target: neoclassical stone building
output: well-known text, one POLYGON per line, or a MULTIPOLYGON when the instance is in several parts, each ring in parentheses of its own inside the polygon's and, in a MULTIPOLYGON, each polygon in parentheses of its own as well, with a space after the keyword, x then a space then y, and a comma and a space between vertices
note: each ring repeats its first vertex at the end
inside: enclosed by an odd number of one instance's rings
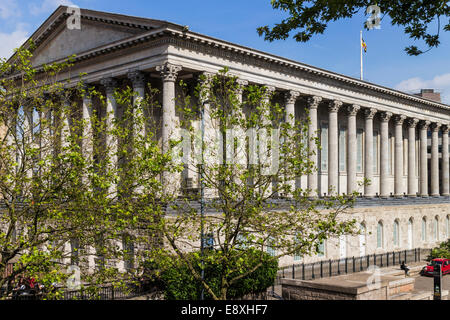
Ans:
MULTIPOLYGON (((178 80, 193 82, 203 73, 215 73, 226 66, 244 84, 255 84, 264 86, 284 97, 283 103, 287 117, 292 114, 301 119, 308 109, 311 118, 310 137, 319 132, 322 148, 314 159, 317 164, 318 172, 299 178, 296 182, 299 187, 317 190, 318 196, 328 195, 331 189, 341 194, 359 190, 361 199, 350 214, 357 217, 364 232, 361 236, 326 241, 323 246, 323 254, 316 257, 295 257, 283 259, 284 264, 294 261, 309 261, 431 246, 449 237, 450 192, 449 173, 449 148, 450 106, 418 95, 412 95, 349 77, 190 31, 187 27, 168 22, 81 9, 81 29, 67 28, 67 20, 71 17, 66 7, 60 6, 32 36, 37 48, 32 62, 35 66, 64 60, 67 56, 76 55, 71 74, 85 73, 84 79, 87 84, 105 92, 112 111, 118 108, 112 94, 114 87, 129 84, 140 96, 144 96, 147 82, 161 90, 162 114, 158 115, 161 125, 161 142, 166 144, 177 117, 174 99, 179 89, 178 80), (362 188, 357 183, 368 178, 372 183, 362 188)), ((79 110, 87 110, 92 102, 85 98, 79 110)), ((69 78, 70 74, 61 74, 61 80, 69 78)))

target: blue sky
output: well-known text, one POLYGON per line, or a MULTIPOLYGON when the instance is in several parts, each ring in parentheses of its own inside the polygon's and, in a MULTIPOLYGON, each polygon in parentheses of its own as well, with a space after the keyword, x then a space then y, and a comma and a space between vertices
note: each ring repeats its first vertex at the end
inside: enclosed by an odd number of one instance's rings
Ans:
MULTIPOLYGON (((360 68, 359 33, 363 24, 367 18, 363 11, 352 19, 332 23, 323 35, 317 36, 307 43, 298 43, 291 39, 266 43, 256 32, 256 28, 263 25, 272 25, 283 17, 283 13, 273 10, 268 0, 126 0, 0 0, 0 57, 8 57, 12 51, 32 34, 60 4, 75 5, 84 8, 165 20, 188 26, 193 31, 277 55, 353 77, 359 78, 360 68)), ((364 31, 364 38, 369 50, 364 56, 364 68, 365 80, 378 84, 412 93, 422 88, 433 88, 442 92, 444 102, 450 104, 450 32, 442 33, 440 47, 418 57, 410 57, 404 51, 404 47, 413 43, 400 28, 391 26, 386 17, 382 22, 380 30, 364 31)))

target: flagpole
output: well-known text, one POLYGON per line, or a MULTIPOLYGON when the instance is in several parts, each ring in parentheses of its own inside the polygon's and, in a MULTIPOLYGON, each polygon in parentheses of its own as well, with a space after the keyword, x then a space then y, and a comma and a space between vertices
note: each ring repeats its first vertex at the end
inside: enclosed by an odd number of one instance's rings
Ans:
POLYGON ((361 66, 360 75, 360 79, 363 80, 363 46, 362 29, 360 32, 360 60, 361 66))

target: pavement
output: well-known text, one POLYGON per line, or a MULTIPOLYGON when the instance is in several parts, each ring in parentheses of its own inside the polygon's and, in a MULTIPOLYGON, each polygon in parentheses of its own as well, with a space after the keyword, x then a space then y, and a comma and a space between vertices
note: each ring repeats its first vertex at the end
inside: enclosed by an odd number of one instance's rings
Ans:
MULTIPOLYGON (((410 277, 415 279, 414 292, 422 291, 426 291, 433 292, 433 287, 434 281, 433 277, 420 276, 419 272, 428 263, 424 261, 422 262, 408 264, 408 267, 410 267, 410 277)), ((395 267, 380 268, 379 271, 381 276, 404 276, 404 271, 400 269, 400 266, 393 266, 395 267)), ((348 274, 343 276, 333 277, 334 279, 339 277, 345 282, 349 282, 355 281, 355 283, 360 281, 367 277, 367 273, 361 272, 363 273, 348 274)), ((450 275, 443 276, 443 286, 442 290, 448 290, 450 293, 450 275)), ((275 286, 275 292, 281 296, 281 285, 279 286, 275 286)), ((329 283, 330 278, 324 278, 315 280, 315 282, 319 282, 323 281, 329 283)), ((448 298, 450 301, 450 296, 448 298)))

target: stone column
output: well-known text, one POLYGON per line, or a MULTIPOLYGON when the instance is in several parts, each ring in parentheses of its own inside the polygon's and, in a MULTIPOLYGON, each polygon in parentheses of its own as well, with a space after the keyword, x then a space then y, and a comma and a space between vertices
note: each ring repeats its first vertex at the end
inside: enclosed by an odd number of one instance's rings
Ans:
POLYGON ((338 157, 338 112, 340 108, 343 104, 342 101, 334 100, 329 103, 329 127, 328 144, 329 142, 328 151, 328 195, 336 195, 339 191, 339 175, 338 168, 339 170, 338 162, 339 158, 338 157))
POLYGON ((432 137, 431 160, 431 196, 435 197, 439 197, 440 193, 439 186, 439 149, 438 151, 439 138, 438 136, 441 124, 437 123, 432 123, 431 127, 432 133, 432 137))
POLYGON ((416 127, 419 120, 414 118, 407 119, 408 133, 408 197, 416 197, 417 193, 416 170, 416 127))
POLYGON ((85 158, 90 159, 93 155, 93 145, 94 145, 92 128, 91 119, 93 114, 92 111, 92 98, 89 92, 89 88, 85 87, 84 94, 82 98, 82 119, 83 123, 82 148, 82 153, 85 158))
POLYGON ((403 197, 404 193, 403 186, 403 123, 406 117, 402 115, 394 115, 395 129, 395 174, 394 193, 395 197, 403 197))
POLYGON ((427 143, 428 145, 427 136, 427 132, 430 122, 428 121, 422 121, 418 124, 420 124, 420 195, 423 197, 428 197, 428 156, 427 143))
MULTIPOLYGON (((274 164, 272 158, 273 152, 273 148, 268 154, 268 147, 271 142, 271 134, 264 130, 266 141, 260 141, 258 145, 261 146, 262 142, 263 148, 259 150, 258 156, 261 162, 261 156, 263 156, 263 160, 262 163, 267 163, 273 166, 274 164)), ((262 121, 263 125, 270 126, 271 122, 270 116, 271 110, 267 106, 270 106, 270 100, 276 90, 275 86, 266 86, 266 91, 263 100, 263 104, 267 107, 264 107, 265 115, 264 113, 262 121)), ((267 175, 272 175, 272 184, 267 188, 266 193, 268 195, 272 194, 278 183, 276 176, 271 174, 272 168, 269 166, 264 173, 269 174, 267 175)), ((278 197, 277 192, 273 196, 278 197)))
MULTIPOLYGON (((239 132, 235 133, 235 137, 237 138, 238 143, 237 147, 236 154, 237 159, 236 160, 238 164, 245 166, 247 165, 246 152, 246 134, 245 130, 242 126, 238 126, 239 132)), ((240 103, 239 114, 240 112, 239 118, 245 119, 244 107, 243 102, 243 92, 245 87, 248 86, 248 81, 240 79, 236 79, 238 86, 236 90, 236 94, 239 105, 240 103)))
MULTIPOLYGON (((203 108, 204 124, 204 142, 205 150, 203 151, 204 159, 204 164, 220 163, 219 155, 221 155, 221 150, 212 153, 208 149, 212 148, 216 151, 215 146, 219 146, 217 139, 215 127, 216 122, 213 122, 211 115, 210 93, 211 85, 214 74, 207 72, 203 72, 199 77, 198 81, 201 83, 202 90, 200 94, 199 102, 203 108)), ((218 196, 217 190, 211 189, 205 189, 204 193, 207 198, 216 197, 218 196)), ((199 148, 196 152, 199 156, 197 165, 201 164, 202 146, 200 140, 199 148)), ((198 170, 198 187, 201 188, 200 172, 198 170)), ((200 118, 198 130, 201 135, 201 127, 200 118)), ((201 168, 197 169, 201 171, 201 168)))
MULTIPOLYGON (((117 81, 112 78, 106 78, 101 80, 101 84, 105 87, 106 95, 106 130, 113 130, 115 124, 114 123, 116 119, 117 113, 117 102, 114 96, 114 92, 117 87, 117 81)), ((109 164, 111 169, 113 170, 117 169, 118 149, 118 143, 117 138, 110 134, 106 133, 105 139, 106 149, 108 156, 109 164)))
POLYGON ((360 109, 360 105, 352 105, 347 107, 348 115, 348 137, 347 160, 347 194, 351 195, 353 192, 357 191, 356 167, 357 157, 357 149, 356 126, 356 117, 357 113, 360 109))
MULTIPOLYGON (((286 92, 285 99, 286 103, 285 108, 285 122, 289 124, 291 127, 293 129, 295 125, 295 104, 297 100, 300 95, 300 92, 291 90, 291 91, 286 92)), ((289 180, 285 182, 290 188, 291 191, 295 191, 295 180, 289 180)), ((294 130, 292 130, 291 129, 291 134, 294 134, 294 130)))
POLYGON ((182 67, 167 62, 163 65, 157 66, 156 69, 160 74, 162 78, 163 82, 163 98, 162 107, 163 111, 162 122, 162 150, 165 154, 169 149, 169 140, 172 138, 177 138, 174 136, 176 129, 176 120, 175 99, 176 95, 175 90, 175 84, 177 77, 178 73, 182 70, 182 67))
POLYGON ((442 134, 443 132, 442 139, 442 183, 443 187, 442 194, 444 196, 450 196, 450 187, 449 182, 450 184, 449 169, 449 133, 450 125, 448 124, 447 124, 442 127, 442 134))
POLYGON ((375 195, 374 187, 373 182, 373 166, 374 162, 373 155, 373 119, 378 110, 371 108, 369 109, 365 109, 364 113, 365 117, 365 178, 369 181, 369 184, 365 185, 364 190, 364 196, 368 198, 374 197, 375 195))
POLYGON ((316 96, 308 97, 309 115, 308 142, 308 145, 310 154, 310 158, 309 160, 313 163, 314 167, 312 171, 308 176, 307 180, 308 184, 308 189, 311 189, 310 196, 313 197, 318 197, 318 169, 315 167, 318 167, 318 156, 316 140, 317 139, 318 123, 318 116, 317 114, 319 105, 322 100, 322 97, 316 96))
POLYGON ((390 174, 389 169, 389 121, 393 114, 389 112, 381 112, 381 145, 380 156, 381 160, 380 167, 380 197, 389 197, 389 186, 388 179, 390 174))
MULTIPOLYGON (((132 83, 134 94, 134 99, 133 103, 134 109, 133 115, 138 115, 142 117, 142 119, 146 119, 144 112, 143 105, 142 107, 142 102, 145 98, 145 85, 146 87, 145 79, 145 75, 140 71, 132 71, 128 73, 128 77, 132 83)), ((133 132, 135 136, 138 134, 145 136, 146 132, 146 123, 136 123, 135 121, 134 125, 133 132)))
MULTIPOLYGON (((156 67, 156 69, 161 75, 163 82, 163 95, 162 108, 163 112, 162 119, 162 149, 163 153, 169 152, 169 143, 171 139, 177 139, 179 135, 176 126, 176 110, 175 101, 176 95, 175 88, 175 84, 178 74, 183 68, 168 62, 164 64, 156 67)), ((164 172, 162 178, 162 182, 168 187, 165 191, 175 193, 179 188, 179 181, 177 182, 176 175, 164 172)))
POLYGON ((71 104, 70 100, 65 100, 63 103, 62 109, 63 109, 60 115, 62 124, 61 140, 61 144, 62 148, 66 148, 69 147, 70 143, 69 138, 70 140, 70 125, 69 121, 71 109, 71 104))

